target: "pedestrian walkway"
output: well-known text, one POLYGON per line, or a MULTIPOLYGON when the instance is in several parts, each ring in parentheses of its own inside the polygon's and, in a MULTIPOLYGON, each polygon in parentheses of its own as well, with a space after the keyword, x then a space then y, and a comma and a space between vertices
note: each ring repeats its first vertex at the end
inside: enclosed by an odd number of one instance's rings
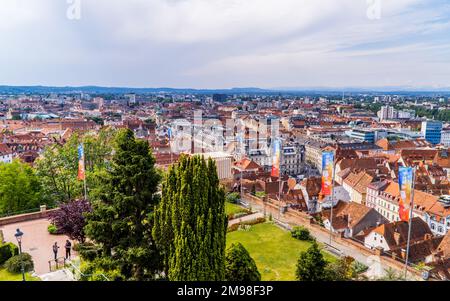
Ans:
POLYGON ((229 227, 235 224, 239 224, 239 223, 251 221, 256 220, 260 218, 263 218, 264 216, 263 214, 258 212, 259 213, 256 213, 241 217, 241 218, 234 219, 229 221, 228 226, 229 227))
MULTIPOLYGON (((61 257, 65 255, 64 245, 68 237, 64 235, 53 235, 49 234, 47 229, 50 223, 47 219, 40 219, 31 221, 21 222, 0 227, 3 232, 4 238, 6 242, 11 242, 17 245, 17 242, 15 237, 16 229, 19 228, 24 234, 22 240, 22 251, 28 253, 33 257, 35 272, 38 275, 42 275, 50 272, 49 261, 55 258, 52 250, 52 246, 56 241, 60 247, 58 257, 61 257)), ((76 257, 76 254, 72 249, 72 257, 76 257)))

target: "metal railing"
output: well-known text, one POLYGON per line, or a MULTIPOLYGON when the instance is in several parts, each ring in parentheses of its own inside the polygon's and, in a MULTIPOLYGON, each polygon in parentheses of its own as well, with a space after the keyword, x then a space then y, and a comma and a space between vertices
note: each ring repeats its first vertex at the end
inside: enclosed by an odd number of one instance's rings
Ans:
POLYGON ((84 274, 79 267, 78 267, 70 261, 68 261, 69 269, 73 276, 76 281, 80 281, 82 278, 86 278, 98 276, 102 278, 103 278, 104 281, 111 281, 107 276, 102 273, 94 274, 84 274))

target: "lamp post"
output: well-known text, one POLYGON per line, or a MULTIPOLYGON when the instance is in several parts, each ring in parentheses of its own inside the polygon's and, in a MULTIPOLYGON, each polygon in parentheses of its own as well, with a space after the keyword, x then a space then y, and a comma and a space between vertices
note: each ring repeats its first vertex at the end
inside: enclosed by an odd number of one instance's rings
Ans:
MULTIPOLYGON (((14 235, 17 240, 19 247, 19 255, 22 254, 22 238, 24 234, 20 229, 17 229, 15 235, 14 235)), ((23 281, 26 281, 25 277, 25 273, 24 269, 23 260, 21 260, 21 269, 23 281)))

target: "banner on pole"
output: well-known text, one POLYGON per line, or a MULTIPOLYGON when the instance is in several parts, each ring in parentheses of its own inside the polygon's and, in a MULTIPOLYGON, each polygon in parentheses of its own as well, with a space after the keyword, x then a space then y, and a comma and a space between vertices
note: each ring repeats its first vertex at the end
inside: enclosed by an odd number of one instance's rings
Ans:
POLYGON ((334 158, 334 153, 332 152, 323 152, 322 157, 322 195, 326 196, 330 196, 332 194, 333 184, 333 180, 334 158))
POLYGON ((272 169, 271 176, 274 177, 280 177, 280 171, 281 151, 281 143, 279 139, 275 139, 273 142, 272 165, 272 169))
POLYGON ((413 176, 413 168, 407 167, 399 167, 399 188, 400 192, 399 211, 399 216, 401 221, 409 221, 410 217, 410 213, 412 198, 411 199, 412 194, 413 176))
POLYGON ((78 148, 78 160, 79 158, 78 165, 78 180, 85 180, 85 163, 84 148, 82 144, 80 144, 78 148))

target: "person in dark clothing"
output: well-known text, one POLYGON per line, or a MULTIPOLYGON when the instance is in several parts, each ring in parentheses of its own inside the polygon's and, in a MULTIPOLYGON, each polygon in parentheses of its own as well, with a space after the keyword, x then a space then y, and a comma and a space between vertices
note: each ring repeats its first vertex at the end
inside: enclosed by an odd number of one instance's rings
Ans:
POLYGON ((57 262, 58 250, 60 248, 57 244, 57 242, 55 242, 53 246, 53 250, 55 262, 56 260, 57 262))
POLYGON ((71 258, 71 249, 72 245, 70 241, 68 240, 66 240, 65 248, 66 252, 66 257, 64 258, 69 259, 71 258))

